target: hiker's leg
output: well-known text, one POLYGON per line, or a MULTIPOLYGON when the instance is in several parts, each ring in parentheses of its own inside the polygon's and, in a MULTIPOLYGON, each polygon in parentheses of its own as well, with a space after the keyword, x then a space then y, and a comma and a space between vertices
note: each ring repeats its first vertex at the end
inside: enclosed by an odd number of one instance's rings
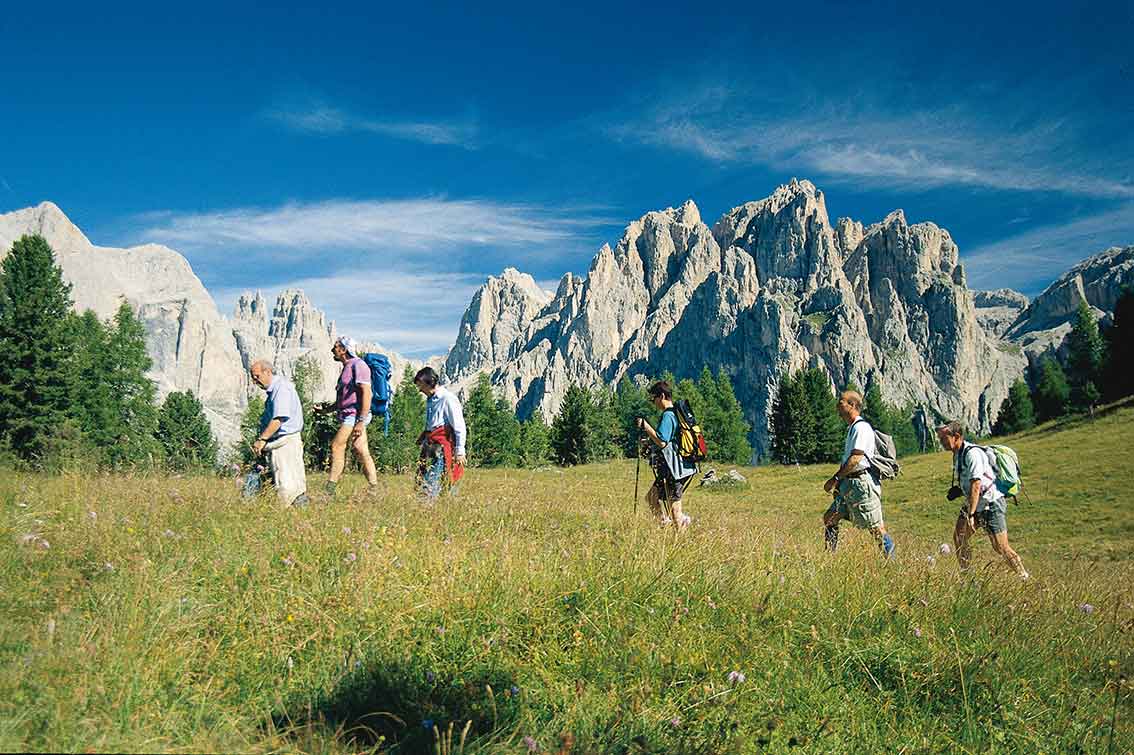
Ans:
POLYGON ((963 572, 968 571, 971 561, 971 555, 970 534, 967 527, 968 521, 966 515, 962 514, 958 517, 955 527, 954 534, 954 543, 957 560, 961 571, 963 572))
POLYGON ((373 486, 377 484, 377 477, 375 465, 369 449, 367 431, 364 424, 361 435, 353 441, 353 450, 362 465, 364 473, 370 485, 373 486))
POLYGON ((1024 577, 1027 573, 1017 552, 1010 546, 1006 529, 993 533, 990 528, 989 536, 992 547, 995 552, 1002 556, 1008 566, 1019 576, 1024 577))
POLYGON ((350 434, 353 429, 353 424, 342 423, 336 433, 331 442, 331 461, 329 479, 330 483, 336 483, 340 478, 343 472, 345 465, 345 457, 346 449, 350 434))
POLYGON ((834 500, 822 517, 824 528, 824 540, 826 549, 832 551, 837 550, 839 523, 844 517, 839 508, 838 501, 834 500))

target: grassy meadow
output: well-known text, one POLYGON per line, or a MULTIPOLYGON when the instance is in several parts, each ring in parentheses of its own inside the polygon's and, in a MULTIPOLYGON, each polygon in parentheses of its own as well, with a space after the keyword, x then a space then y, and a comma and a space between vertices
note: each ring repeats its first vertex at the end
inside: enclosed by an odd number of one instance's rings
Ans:
POLYGON ((1134 406, 1127 404, 1086 420, 1039 428, 1007 441, 1020 452, 1030 499, 1009 509, 1009 534, 1033 578, 1021 583, 995 558, 982 535, 975 543, 978 568, 964 577, 938 546, 950 541, 957 506, 945 500, 951 458, 943 452, 905 459, 903 476, 885 487, 885 516, 899 548, 896 562, 881 561, 865 533, 845 530, 838 555, 823 553, 820 522, 828 467, 742 469, 749 483, 740 489, 690 491, 686 504, 695 526, 683 535, 654 527, 643 502, 633 509, 633 461, 566 469, 470 471, 457 497, 428 508, 413 500, 409 477, 385 477, 375 496, 354 473, 332 503, 322 495, 321 476, 311 476, 313 507, 283 511, 269 499, 241 500, 236 479, 0 474, 0 750, 93 751, 556 753, 959 752, 1132 752, 1134 711, 1129 681, 1134 670, 1134 406))

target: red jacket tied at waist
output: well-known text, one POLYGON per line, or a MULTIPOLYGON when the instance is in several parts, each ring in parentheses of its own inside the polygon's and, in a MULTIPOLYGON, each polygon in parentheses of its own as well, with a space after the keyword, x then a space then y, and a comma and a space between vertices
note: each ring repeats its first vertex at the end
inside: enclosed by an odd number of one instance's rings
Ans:
POLYGON ((447 425, 442 425, 428 432, 426 438, 428 442, 440 445, 444 451, 446 473, 451 483, 459 482, 464 470, 463 465, 454 464, 454 455, 453 450, 454 434, 452 428, 447 425))

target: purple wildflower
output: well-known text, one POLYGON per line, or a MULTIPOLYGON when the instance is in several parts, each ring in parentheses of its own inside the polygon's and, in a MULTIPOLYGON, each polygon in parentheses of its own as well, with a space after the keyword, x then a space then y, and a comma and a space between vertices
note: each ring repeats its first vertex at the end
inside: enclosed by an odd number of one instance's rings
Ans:
POLYGON ((356 561, 357 557, 354 552, 349 552, 343 560, 348 563, 352 563, 356 561))
POLYGON ((1095 607, 1088 603, 1083 603, 1078 607, 1081 612, 1085 614, 1091 614, 1095 611, 1095 607))
POLYGON ((512 696, 517 696, 519 695, 521 690, 518 686, 514 685, 512 685, 510 689, 512 696))
POLYGON ((922 632, 920 628, 916 626, 913 630, 913 633, 915 637, 920 639, 922 636, 922 632))
POLYGON ((529 752, 535 752, 539 750, 539 746, 535 739, 531 735, 527 735, 522 739, 529 752))
POLYGON ((735 670, 730 672, 728 676, 728 680, 730 684, 736 684, 743 683, 746 679, 745 674, 737 670, 735 670))
POLYGON ((425 675, 426 681, 430 683, 434 682, 436 677, 433 671, 427 671, 425 675))
POLYGON ((670 726, 675 728, 681 726, 681 719, 675 716, 669 720, 670 726))
POLYGON ((942 543, 939 547, 938 551, 942 555, 949 555, 952 551, 951 546, 947 543, 942 543))

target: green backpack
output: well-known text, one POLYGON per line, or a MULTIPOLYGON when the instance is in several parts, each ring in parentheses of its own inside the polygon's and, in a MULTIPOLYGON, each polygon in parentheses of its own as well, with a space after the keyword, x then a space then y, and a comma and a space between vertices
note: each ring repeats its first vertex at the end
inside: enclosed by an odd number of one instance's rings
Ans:
POLYGON ((991 467, 996 476, 995 484, 1002 494, 1017 500, 1020 493, 1022 484, 1020 463, 1017 454, 1012 448, 1002 445, 977 446, 983 449, 991 467))

